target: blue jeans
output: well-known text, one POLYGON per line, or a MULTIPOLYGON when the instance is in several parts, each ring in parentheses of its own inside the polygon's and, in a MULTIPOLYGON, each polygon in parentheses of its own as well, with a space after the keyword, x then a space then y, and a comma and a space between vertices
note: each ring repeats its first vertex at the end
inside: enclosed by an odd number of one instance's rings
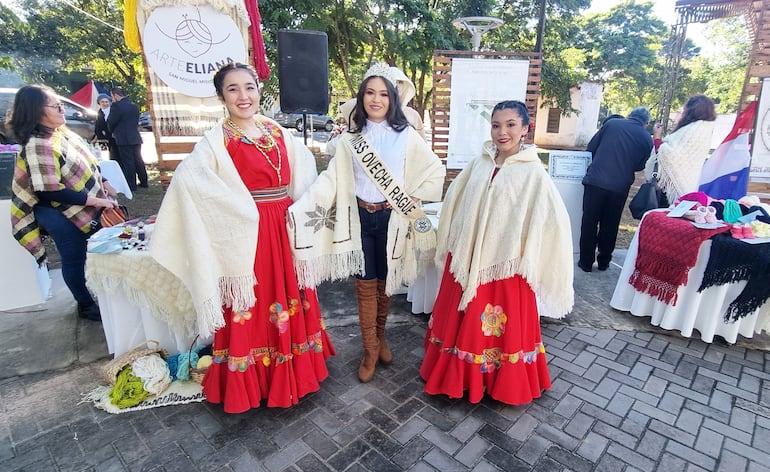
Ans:
POLYGON ((385 209, 371 213, 360 207, 358 208, 361 227, 362 248, 365 262, 365 274, 357 278, 367 280, 375 279, 384 280, 387 278, 387 232, 391 209, 385 209))
POLYGON ((65 283, 78 303, 88 304, 94 301, 86 286, 85 273, 85 267, 87 248, 87 239, 89 235, 81 231, 57 209, 41 205, 36 205, 33 210, 37 222, 53 239, 61 258, 62 270, 62 275, 65 283))

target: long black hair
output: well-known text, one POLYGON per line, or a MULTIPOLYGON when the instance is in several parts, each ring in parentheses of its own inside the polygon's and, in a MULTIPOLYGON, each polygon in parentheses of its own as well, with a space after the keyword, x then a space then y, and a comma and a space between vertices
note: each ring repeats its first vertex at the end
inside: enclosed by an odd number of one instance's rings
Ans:
POLYGON ((18 90, 15 96, 10 118, 7 123, 11 129, 16 140, 23 146, 27 144, 32 136, 46 136, 52 133, 51 129, 41 124, 44 111, 44 107, 48 105, 48 94, 56 96, 56 92, 51 88, 45 85, 39 84, 30 84, 22 87, 18 90))
POLYGON ((503 110, 508 109, 514 110, 518 114, 522 121, 522 125, 528 126, 530 122, 529 114, 526 106, 523 102, 515 100, 506 100, 508 101, 503 101, 496 104, 492 111, 492 117, 495 112, 503 110))
POLYGON ((381 76, 373 75, 363 80, 359 88, 356 98, 356 105, 353 113, 352 120, 356 128, 351 128, 351 132, 361 131, 365 127, 368 116, 364 107, 364 96, 368 82, 374 78, 381 78, 385 84, 389 97, 389 106, 386 116, 386 120, 393 129, 400 132, 410 125, 402 110, 398 93, 394 85, 387 79, 381 76))

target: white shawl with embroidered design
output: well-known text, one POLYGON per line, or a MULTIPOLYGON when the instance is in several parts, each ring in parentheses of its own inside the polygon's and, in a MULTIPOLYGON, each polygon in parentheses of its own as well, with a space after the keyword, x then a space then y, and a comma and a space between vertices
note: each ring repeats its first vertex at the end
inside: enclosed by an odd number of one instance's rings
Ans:
POLYGON ((495 147, 490 140, 484 144, 482 156, 471 161, 450 185, 442 207, 439 226, 436 262, 442 273, 448 252, 452 254, 450 270, 464 291, 459 307, 462 311, 476 295, 477 287, 492 281, 506 279, 518 274, 525 278, 537 296, 544 316, 560 318, 570 312, 574 302, 572 241, 569 217, 561 197, 538 157, 534 147, 523 147, 519 153, 507 158, 493 180, 495 147))
MULTIPOLYGON (((176 170, 164 197, 150 241, 150 252, 153 258, 183 282, 190 293, 197 317, 197 330, 202 337, 209 336, 225 324, 222 314, 222 305, 232 306, 233 310, 247 310, 255 304, 254 286, 256 281, 253 269, 258 237, 259 215, 252 197, 239 175, 225 146, 221 119, 219 125, 208 131, 176 170)), ((268 126, 275 126, 282 130, 291 171, 290 195, 294 200, 309 187, 317 175, 314 158, 310 152, 276 123, 264 117, 258 117, 268 126)))
MULTIPOLYGON (((336 148, 335 156, 308 191, 289 208, 288 227, 299 282, 301 287, 314 287, 324 281, 335 280, 362 273, 364 269, 360 224, 356 199, 353 158, 350 147, 341 143, 336 148)), ((413 128, 408 128, 404 131, 409 133, 406 151, 403 188, 409 196, 425 201, 440 201, 446 172, 441 162, 413 128)), ((409 234, 410 221, 392 210, 388 228, 388 274, 386 284, 386 293, 391 294, 404 283, 411 283, 416 275, 416 261, 413 242, 409 234)), ((340 139, 353 139, 357 133, 345 133, 340 139)))

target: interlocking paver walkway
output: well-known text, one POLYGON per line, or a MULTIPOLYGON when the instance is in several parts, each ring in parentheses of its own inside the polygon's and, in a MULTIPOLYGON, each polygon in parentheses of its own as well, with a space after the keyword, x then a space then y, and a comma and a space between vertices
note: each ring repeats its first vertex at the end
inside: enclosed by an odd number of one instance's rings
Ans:
POLYGON ((219 406, 201 403, 112 415, 79 402, 80 395, 99 383, 98 362, 66 370, 6 379, 0 385, 3 412, 0 469, 5 471, 264 470, 269 471, 388 470, 623 471, 770 471, 770 353, 714 344, 662 334, 576 328, 562 323, 543 323, 554 387, 530 405, 515 407, 488 400, 474 406, 465 400, 424 395, 418 375, 426 319, 415 317, 388 330, 395 359, 391 366, 378 368, 374 382, 360 385, 356 377, 361 342, 353 325, 329 329, 339 354, 328 362, 331 374, 320 390, 289 409, 257 409, 241 415, 225 415, 219 406))
MULTIPOLYGON (((338 320, 355 318, 352 286, 339 289, 335 306, 322 303, 338 354, 328 362, 330 374, 319 392, 307 396, 290 409, 256 409, 240 415, 225 415, 220 406, 198 403, 113 415, 79 402, 82 395, 100 383, 100 362, 76 363, 65 369, 0 379, 0 470, 5 471, 429 471, 683 471, 770 472, 770 351, 758 350, 754 339, 731 346, 717 340, 713 345, 649 327, 649 320, 615 312, 605 305, 617 277, 609 272, 576 276, 577 308, 565 321, 543 320, 543 333, 554 387, 530 405, 514 407, 486 399, 476 406, 462 399, 426 395, 418 374, 427 319, 409 314, 404 295, 393 298, 394 323, 387 332, 395 360, 391 366, 378 368, 374 381, 363 385, 356 379, 361 347, 357 326, 338 320), (631 323, 620 330, 607 327, 631 323)), ((15 354, 3 349, 6 359, 15 354)))

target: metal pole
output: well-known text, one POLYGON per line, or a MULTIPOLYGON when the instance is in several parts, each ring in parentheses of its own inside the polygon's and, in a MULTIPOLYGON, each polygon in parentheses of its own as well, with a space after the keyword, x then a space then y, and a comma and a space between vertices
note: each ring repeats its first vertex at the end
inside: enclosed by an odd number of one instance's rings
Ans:
POLYGON ((542 54, 543 46, 543 40, 545 23, 546 9, 546 0, 540 0, 539 22, 538 25, 536 43, 535 47, 535 51, 542 54))

